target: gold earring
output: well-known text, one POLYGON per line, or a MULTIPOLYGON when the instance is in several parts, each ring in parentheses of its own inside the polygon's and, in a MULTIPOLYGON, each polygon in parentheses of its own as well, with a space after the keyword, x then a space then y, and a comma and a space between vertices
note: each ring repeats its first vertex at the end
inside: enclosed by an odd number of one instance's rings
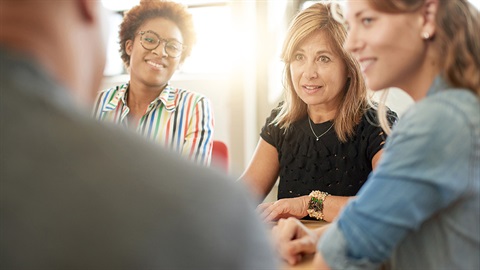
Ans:
POLYGON ((428 40, 430 38, 430 34, 428 32, 424 32, 422 35, 423 39, 428 40))

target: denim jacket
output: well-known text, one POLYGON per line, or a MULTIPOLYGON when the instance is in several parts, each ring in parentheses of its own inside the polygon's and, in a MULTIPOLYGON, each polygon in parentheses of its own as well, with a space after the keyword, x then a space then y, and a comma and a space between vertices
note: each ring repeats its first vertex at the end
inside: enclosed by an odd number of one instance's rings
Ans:
POLYGON ((332 269, 377 269, 383 264, 394 269, 480 269, 480 99, 470 91, 450 88, 441 77, 437 77, 425 98, 411 107, 403 116, 387 140, 382 157, 377 167, 359 193, 357 198, 351 201, 345 208, 338 219, 324 235, 318 245, 318 249, 332 269))

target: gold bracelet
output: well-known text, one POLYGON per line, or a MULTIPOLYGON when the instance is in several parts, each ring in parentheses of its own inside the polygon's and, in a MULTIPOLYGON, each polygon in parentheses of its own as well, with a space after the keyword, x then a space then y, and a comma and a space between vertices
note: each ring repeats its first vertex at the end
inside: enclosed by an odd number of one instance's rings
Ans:
POLYGON ((324 220, 324 215, 323 210, 324 204, 326 197, 330 195, 326 192, 315 190, 316 191, 312 191, 309 195, 311 197, 310 199, 309 204, 307 212, 309 216, 315 218, 319 220, 324 220))

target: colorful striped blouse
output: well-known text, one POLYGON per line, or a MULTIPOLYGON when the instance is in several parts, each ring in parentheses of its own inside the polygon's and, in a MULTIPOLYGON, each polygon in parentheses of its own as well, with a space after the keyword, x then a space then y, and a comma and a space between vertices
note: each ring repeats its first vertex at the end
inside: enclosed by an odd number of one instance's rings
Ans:
MULTIPOLYGON (((197 93, 167 86, 156 99, 151 102, 145 114, 139 121, 138 126, 134 127, 139 134, 169 149, 182 154, 182 155, 195 162, 206 166, 210 165, 212 151, 214 123, 213 110, 210 102, 208 98, 197 93)), ((125 127, 129 127, 128 118, 129 109, 127 105, 128 83, 122 85, 101 91, 96 100, 94 108, 93 115, 98 120, 110 122, 121 125, 125 127)))

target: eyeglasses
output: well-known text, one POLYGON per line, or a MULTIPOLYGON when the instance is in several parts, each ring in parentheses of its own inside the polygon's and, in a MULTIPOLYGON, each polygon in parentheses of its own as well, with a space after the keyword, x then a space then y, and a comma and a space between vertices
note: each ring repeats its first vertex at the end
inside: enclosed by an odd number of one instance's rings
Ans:
POLYGON ((165 43, 164 50, 168 56, 174 58, 179 57, 182 53, 186 46, 179 42, 175 40, 169 40, 161 38, 158 34, 150 30, 146 31, 140 31, 139 33, 141 36, 140 43, 144 49, 149 50, 155 50, 161 43, 165 43))

